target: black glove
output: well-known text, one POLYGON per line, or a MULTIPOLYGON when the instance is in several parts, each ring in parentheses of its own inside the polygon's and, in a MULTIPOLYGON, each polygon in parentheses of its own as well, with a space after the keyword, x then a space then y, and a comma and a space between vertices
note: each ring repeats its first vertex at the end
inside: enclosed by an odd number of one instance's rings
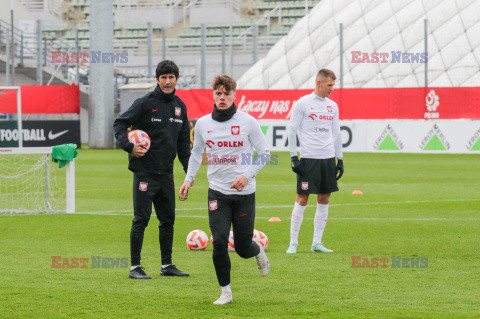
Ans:
POLYGON ((298 160, 298 156, 292 156, 291 159, 291 164, 293 172, 294 172, 300 175, 304 175, 304 170, 302 165, 299 159, 298 160))
POLYGON ((336 170, 336 178, 337 180, 341 178, 344 172, 344 169, 343 160, 338 159, 340 160, 337 161, 336 170))

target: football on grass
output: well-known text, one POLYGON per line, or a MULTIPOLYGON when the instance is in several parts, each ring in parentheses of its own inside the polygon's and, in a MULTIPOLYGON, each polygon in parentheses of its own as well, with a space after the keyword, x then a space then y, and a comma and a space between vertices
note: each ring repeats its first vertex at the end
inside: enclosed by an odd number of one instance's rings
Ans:
POLYGON ((186 241, 187 247, 191 250, 204 250, 207 248, 208 244, 209 241, 208 236, 204 231, 200 230, 192 230, 187 236, 186 241))

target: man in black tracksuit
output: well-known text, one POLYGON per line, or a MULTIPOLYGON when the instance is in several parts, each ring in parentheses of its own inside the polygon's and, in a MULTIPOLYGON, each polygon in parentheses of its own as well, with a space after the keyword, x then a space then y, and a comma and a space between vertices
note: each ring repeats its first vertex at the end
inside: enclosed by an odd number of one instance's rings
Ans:
POLYGON ((162 263, 161 276, 190 276, 175 267, 172 263, 172 251, 175 215, 175 198, 173 172, 173 163, 177 153, 186 173, 190 154, 190 133, 186 107, 180 98, 175 95, 175 88, 179 75, 179 69, 174 62, 166 60, 159 63, 156 69, 156 76, 157 86, 154 91, 134 101, 131 107, 120 116, 114 123, 114 130, 118 145, 129 154, 129 169, 134 173, 133 192, 134 217, 130 234, 131 266, 129 277, 136 279, 152 279, 144 271, 140 263, 144 232, 148 224, 152 211, 152 201, 159 221, 159 238, 162 263), (148 134, 151 140, 151 145, 148 151, 138 145, 131 144, 127 136, 127 128, 143 130, 148 134))

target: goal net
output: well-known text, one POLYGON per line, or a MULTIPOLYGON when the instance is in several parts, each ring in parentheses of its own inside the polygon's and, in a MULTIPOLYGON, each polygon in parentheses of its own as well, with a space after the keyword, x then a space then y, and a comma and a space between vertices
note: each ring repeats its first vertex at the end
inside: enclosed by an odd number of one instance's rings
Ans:
POLYGON ((68 162, 66 168, 58 168, 58 164, 52 162, 51 155, 52 151, 51 147, 37 148, 11 148, 13 149, 0 148, 0 214, 17 213, 73 213, 75 209, 74 182, 74 161, 68 162))
POLYGON ((17 119, 16 127, 9 129, 0 129, 0 136, 8 145, 0 145, 0 214, 19 213, 75 213, 75 161, 70 161, 65 168, 58 169, 58 164, 51 162, 52 147, 23 147, 21 96, 21 87, 12 87, 0 86, 0 94, 4 96, 0 100, 0 113, 9 113, 17 119), (3 102, 9 99, 17 103, 16 114, 10 110, 4 111, 3 102))

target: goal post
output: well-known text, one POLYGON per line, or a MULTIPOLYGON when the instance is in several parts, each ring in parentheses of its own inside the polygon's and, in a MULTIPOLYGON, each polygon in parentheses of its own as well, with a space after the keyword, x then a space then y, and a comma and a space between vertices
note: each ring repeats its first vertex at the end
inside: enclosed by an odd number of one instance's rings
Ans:
MULTIPOLYGON (((18 142, 18 147, 23 147, 22 120, 22 113, 21 92, 21 87, 19 86, 0 86, 0 95, 5 89, 6 91, 11 90, 16 91, 17 117, 18 142)), ((0 113, 2 113, 1 111, 0 109, 0 113)))
POLYGON ((0 213, 75 213, 75 163, 74 159, 68 162, 65 169, 58 168, 58 164, 52 162, 52 147, 31 147, 27 148, 0 148, 0 213))

